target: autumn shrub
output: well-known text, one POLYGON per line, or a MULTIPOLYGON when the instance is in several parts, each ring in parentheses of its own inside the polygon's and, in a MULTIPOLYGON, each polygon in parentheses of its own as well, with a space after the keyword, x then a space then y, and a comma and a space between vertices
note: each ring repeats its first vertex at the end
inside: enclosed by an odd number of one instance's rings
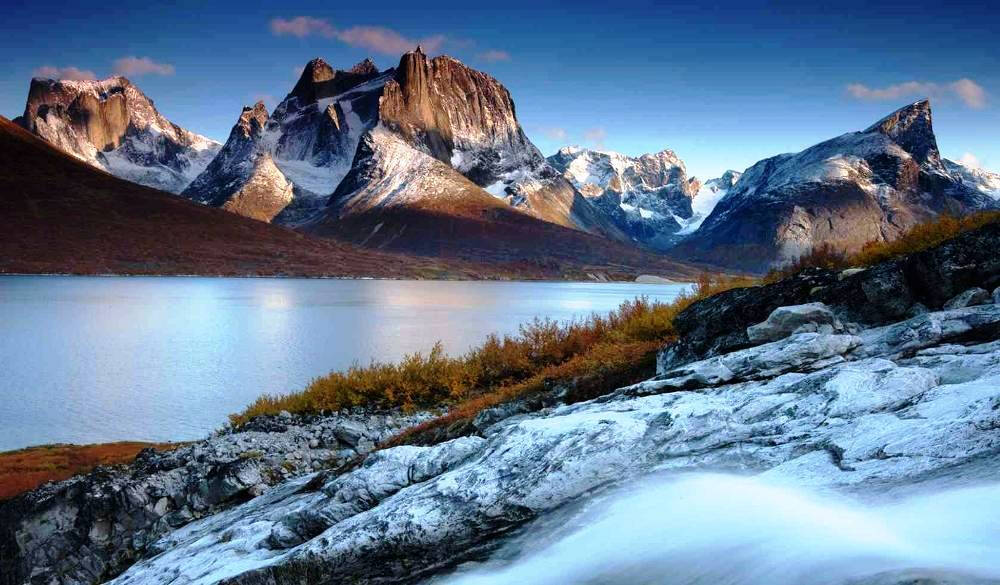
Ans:
POLYGON ((875 241, 865 244, 860 251, 848 258, 851 266, 871 266, 890 259, 926 250, 956 236, 991 223, 1000 222, 1000 211, 985 211, 959 217, 944 214, 934 220, 917 225, 903 233, 900 237, 888 242, 875 241))
POLYGON ((357 364, 314 380, 302 391, 283 395, 266 395, 259 398, 241 413, 230 416, 231 425, 238 426, 255 416, 280 412, 311 413, 362 406, 383 409, 447 408, 453 418, 561 381, 568 382, 578 378, 599 379, 609 385, 613 379, 650 375, 656 349, 674 337, 673 318, 694 301, 729 288, 751 285, 756 282, 746 278, 704 275, 698 279, 690 293, 684 294, 671 303, 654 302, 642 297, 627 301, 611 313, 568 322, 538 319, 521 326, 517 335, 490 335, 483 344, 458 357, 448 357, 439 342, 429 353, 407 355, 397 363, 372 362, 366 366, 357 364))
POLYGON ((845 251, 834 247, 831 243, 824 242, 814 247, 808 252, 790 263, 780 268, 771 269, 762 281, 766 283, 773 283, 798 273, 808 268, 822 268, 837 271, 845 269, 851 266, 851 259, 845 251))

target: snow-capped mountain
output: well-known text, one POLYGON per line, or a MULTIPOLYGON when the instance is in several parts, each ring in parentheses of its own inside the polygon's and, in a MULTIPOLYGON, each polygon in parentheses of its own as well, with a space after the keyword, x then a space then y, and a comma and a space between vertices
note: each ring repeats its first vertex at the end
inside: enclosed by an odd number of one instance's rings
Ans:
POLYGON ((360 136, 374 126, 381 89, 392 74, 381 74, 369 59, 346 71, 336 70, 319 58, 306 65, 299 80, 289 94, 270 115, 261 103, 243 110, 224 147, 204 172, 182 194, 199 202, 222 207, 261 220, 297 224, 324 207, 330 195, 350 169, 360 136))
POLYGON ((307 64, 297 85, 255 133, 244 132, 239 122, 218 159, 183 193, 187 197, 259 218, 287 224, 300 225, 374 209, 390 201, 416 205, 416 199, 438 198, 444 189, 427 185, 427 180, 412 175, 424 167, 419 164, 408 170, 405 165, 423 160, 416 153, 431 157, 459 173, 484 194, 537 218, 571 228, 624 239, 624 235, 553 169, 526 136, 515 117, 514 105, 509 93, 498 81, 447 56, 430 59, 420 49, 403 55, 398 67, 381 73, 369 59, 346 71, 336 70, 318 58, 307 64), (403 177, 429 187, 404 199, 394 192, 377 192, 377 183, 363 187, 356 184, 366 176, 403 177), (352 205, 342 205, 346 190, 339 185, 350 172, 355 195, 352 205), (392 140, 383 135, 367 140, 377 128, 392 135, 392 140), (288 183, 292 185, 292 198, 281 206, 288 183), (253 197, 248 197, 242 186, 252 184, 253 197), (358 148, 363 141, 368 145, 364 158, 358 148), (362 192, 370 202, 356 200, 362 192), (371 163, 386 167, 373 170, 371 163), (259 200, 259 209, 249 204, 259 200), (323 210, 329 201, 333 209, 323 210))
POLYGON ((998 206, 999 201, 956 174, 940 156, 933 130, 930 103, 924 100, 899 109, 861 132, 852 132, 823 142, 798 153, 784 154, 760 161, 748 169, 722 198, 700 228, 677 247, 674 253, 681 257, 759 271, 792 260, 821 243, 829 243, 840 249, 856 250, 870 240, 890 240, 909 227, 945 212, 958 213, 998 206))
POLYGON ((548 158, 549 163, 555 168, 632 239, 655 248, 669 248, 679 232, 693 219, 692 201, 701 186, 697 179, 688 177, 684 163, 670 150, 633 157, 614 152, 591 150, 573 146, 563 148, 548 158))
POLYGON ((957 162, 947 159, 943 159, 943 163, 951 175, 957 178, 964 184, 990 197, 995 200, 1000 200, 1000 173, 993 172, 980 168, 967 166, 957 162))
POLYGON ((34 78, 31 82, 24 114, 15 121, 25 128, 72 155, 120 178, 178 194, 206 167, 220 149, 217 142, 184 129, 169 121, 157 111, 152 101, 126 78, 118 76, 99 81, 58 80, 34 78))

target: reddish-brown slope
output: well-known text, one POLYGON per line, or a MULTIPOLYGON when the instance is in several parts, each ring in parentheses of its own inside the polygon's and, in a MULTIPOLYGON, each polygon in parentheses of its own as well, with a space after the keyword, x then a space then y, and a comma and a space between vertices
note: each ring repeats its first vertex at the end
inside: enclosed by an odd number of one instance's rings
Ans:
POLYGON ((368 250, 313 237, 193 203, 159 191, 123 181, 68 156, 0 116, 0 273, 73 273, 273 275, 476 276, 461 267, 368 250))

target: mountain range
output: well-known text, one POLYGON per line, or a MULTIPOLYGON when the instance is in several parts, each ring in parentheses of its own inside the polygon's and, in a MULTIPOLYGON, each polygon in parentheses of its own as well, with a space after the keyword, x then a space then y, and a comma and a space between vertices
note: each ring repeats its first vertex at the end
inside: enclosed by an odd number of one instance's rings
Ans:
POLYGON ((223 146, 163 118, 149 98, 122 76, 100 81, 33 80, 19 125, 73 156, 122 179, 174 193, 198 203, 356 247, 475 263, 568 263, 651 265, 672 260, 759 272, 794 259, 821 242, 854 251, 869 240, 890 240, 909 227, 941 213, 966 213, 1000 206, 1000 175, 941 158, 927 100, 906 106, 860 132, 850 132, 797 153, 780 155, 758 162, 742 173, 734 171, 703 181, 689 175, 683 161, 671 149, 635 157, 569 146, 546 158, 529 139, 517 119, 513 97, 499 81, 448 56, 430 58, 419 48, 402 55, 396 67, 381 71, 370 58, 342 71, 317 58, 307 63, 289 94, 270 113, 262 102, 243 108, 223 146))

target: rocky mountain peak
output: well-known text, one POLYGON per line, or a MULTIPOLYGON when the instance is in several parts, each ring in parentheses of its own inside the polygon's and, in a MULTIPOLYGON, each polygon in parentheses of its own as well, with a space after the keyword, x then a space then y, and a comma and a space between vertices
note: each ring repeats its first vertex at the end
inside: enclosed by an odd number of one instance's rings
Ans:
POLYGON ((300 77, 288 97, 298 98, 299 105, 309 104, 318 100, 335 96, 377 76, 380 72, 370 59, 365 60, 346 71, 335 69, 321 58, 316 58, 311 60, 306 64, 300 77))
POLYGON ((365 75, 376 75, 380 72, 378 68, 370 57, 368 57, 355 65, 347 71, 350 73, 365 75))
POLYGON ((125 77, 115 76, 102 80, 59 80, 35 78, 31 81, 23 116, 17 120, 21 126, 75 157, 121 178, 149 186, 178 193, 206 166, 220 146, 215 142, 177 126, 158 112, 153 101, 125 77))
POLYGON ((246 138, 258 135, 264 127, 269 117, 269 113, 263 101, 259 101, 253 106, 245 106, 242 111, 237 123, 233 128, 233 132, 241 132, 242 136, 246 138))
POLYGON ((880 120, 863 132, 868 133, 880 133, 887 136, 897 143, 907 151, 920 163, 939 160, 940 157, 932 124, 932 114, 929 100, 924 99, 899 109, 880 120))

